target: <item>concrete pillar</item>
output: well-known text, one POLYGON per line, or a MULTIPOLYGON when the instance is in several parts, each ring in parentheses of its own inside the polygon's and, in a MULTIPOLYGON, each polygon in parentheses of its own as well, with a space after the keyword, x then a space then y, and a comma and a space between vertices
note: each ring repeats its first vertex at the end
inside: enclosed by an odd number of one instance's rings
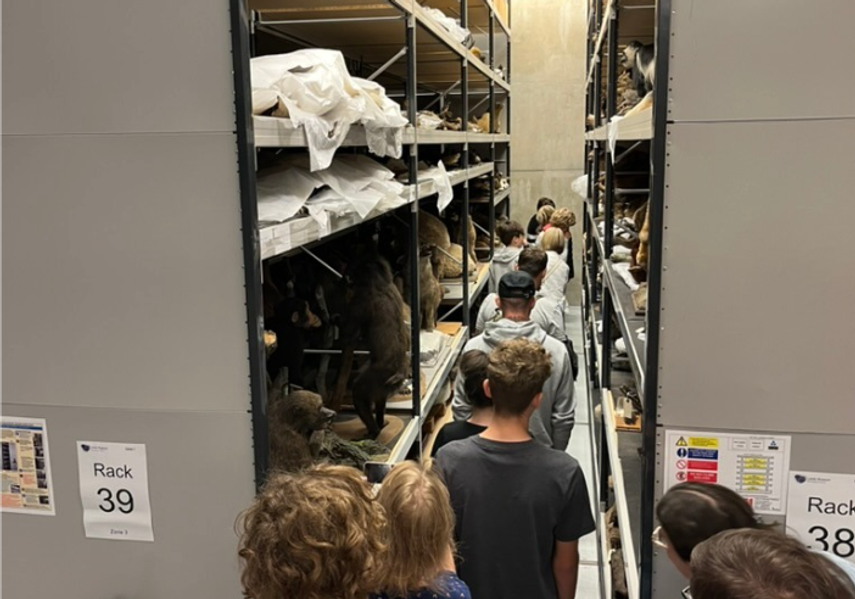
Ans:
POLYGON ((538 198, 549 195, 558 205, 571 208, 577 214, 577 224, 574 231, 574 249, 576 264, 576 277, 567 288, 570 302, 579 303, 581 296, 581 275, 582 198, 571 192, 570 184, 584 169, 585 52, 586 4, 583 0, 515 0, 512 4, 512 176, 513 186, 512 217, 525 226, 533 213, 538 198))

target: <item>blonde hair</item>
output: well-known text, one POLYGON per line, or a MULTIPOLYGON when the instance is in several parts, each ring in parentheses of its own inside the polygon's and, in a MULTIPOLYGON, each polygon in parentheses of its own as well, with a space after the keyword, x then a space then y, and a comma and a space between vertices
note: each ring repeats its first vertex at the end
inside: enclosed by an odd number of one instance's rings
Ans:
POLYGON ((536 219, 539 226, 542 227, 549 223, 552 215, 555 210, 555 206, 545 205, 538 210, 536 215, 536 219))
POLYGON ((378 500, 385 510, 388 523, 389 552, 380 589, 391 597, 404 597, 413 591, 424 588, 442 592, 436 585, 436 577, 443 569, 447 552, 453 545, 454 517, 447 488, 436 472, 432 469, 430 459, 420 463, 410 461, 397 464, 384 480, 378 495, 378 500))
POLYGON ((570 209, 561 207, 555 210, 551 216, 549 222, 551 225, 560 229, 566 233, 570 233, 570 228, 576 224, 576 216, 570 209))
POLYGON ((558 228, 551 228, 544 232, 541 241, 541 246, 544 251, 553 251, 560 254, 564 251, 565 243, 564 232, 558 228))
POLYGON ((491 352, 487 372, 490 390, 495 412, 499 415, 504 414, 515 416, 523 413, 538 393, 542 392, 543 386, 550 375, 552 367, 549 355, 541 345, 531 340, 521 338, 502 342, 491 352))
POLYGON ((238 554, 242 562, 241 581, 245 597, 256 599, 281 599, 285 597, 298 597, 302 599, 364 599, 369 593, 377 591, 386 550, 385 535, 385 517, 382 509, 372 496, 372 491, 360 472, 350 467, 326 465, 321 465, 296 473, 273 473, 252 506, 239 516, 238 528, 241 535, 238 554))

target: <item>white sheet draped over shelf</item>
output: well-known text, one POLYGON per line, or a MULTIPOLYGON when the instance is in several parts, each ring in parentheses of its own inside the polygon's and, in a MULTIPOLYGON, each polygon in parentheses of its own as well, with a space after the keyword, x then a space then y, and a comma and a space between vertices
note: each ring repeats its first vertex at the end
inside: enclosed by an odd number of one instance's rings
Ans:
POLYGON ((402 153, 402 132, 408 122, 397 103, 387 97, 383 87, 371 81, 351 76, 347 70, 343 56, 339 51, 318 49, 305 49, 286 54, 257 57, 251 60, 251 71, 253 95, 253 114, 260 115, 274 108, 274 116, 292 119, 294 126, 302 126, 305 131, 311 158, 311 172, 331 166, 336 150, 341 146, 353 124, 363 124, 365 128, 368 148, 374 155, 400 157, 402 153))
POLYGON ((305 206, 311 216, 318 224, 322 235, 329 234, 331 216, 355 213, 363 220, 374 210, 388 210, 406 203, 405 186, 395 180, 392 171, 375 161, 363 155, 337 156, 329 168, 312 173, 307 156, 294 156, 277 169, 258 175, 258 219, 260 223, 270 224, 283 222, 295 215, 305 206))

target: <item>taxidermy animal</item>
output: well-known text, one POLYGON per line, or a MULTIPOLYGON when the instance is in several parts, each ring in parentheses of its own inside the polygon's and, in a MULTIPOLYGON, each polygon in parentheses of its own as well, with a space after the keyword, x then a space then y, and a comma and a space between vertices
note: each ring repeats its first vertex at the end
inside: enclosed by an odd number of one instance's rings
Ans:
POLYGON ((421 330, 433 331, 436 325, 437 311, 443 296, 443 290, 437 275, 439 264, 439 255, 434 246, 422 246, 419 259, 419 273, 421 330))
POLYGON ((653 90, 655 75, 655 46, 652 44, 644 45, 637 41, 631 41, 624 49, 620 58, 621 64, 626 70, 630 71, 635 89, 639 97, 642 97, 653 90))
POLYGON ((268 407, 270 466, 274 470, 293 471, 307 467, 314 463, 319 456, 326 429, 335 416, 335 412, 324 407, 321 396, 308 391, 296 391, 286 395, 280 376, 271 391, 268 407))
MULTIPOLYGON (((473 223, 471 216, 467 215, 466 222, 468 226, 468 241, 467 241, 470 264, 477 263, 477 255, 475 251, 475 247, 477 239, 477 232, 473 223)), ((449 210, 449 218, 452 224, 454 238, 459 241, 462 237, 461 226, 461 212, 449 210)))
POLYGON ((352 386, 352 398, 354 407, 366 427, 370 438, 377 438, 385 424, 385 409, 387 401, 398 389, 406 378, 409 364, 410 336, 404 318, 404 300, 394 283, 390 266, 385 259, 375 254, 370 254, 354 261, 348 275, 348 303, 342 328, 344 350, 336 388, 330 405, 336 410, 340 407, 352 366, 353 354, 357 342, 361 340, 368 348, 370 355, 369 361, 360 369, 352 386))
MULTIPOLYGON (((433 245, 438 248, 440 265, 438 273, 439 278, 453 278, 462 276, 462 249, 460 245, 451 243, 449 232, 445 224, 437 217, 424 211, 419 211, 419 239, 421 244, 428 245, 433 245)), ((469 267, 470 273, 475 271, 475 263, 470 263, 469 267)))
POLYGON ((638 249, 635 255, 635 266, 630 269, 631 275, 640 283, 646 281, 647 275, 648 254, 649 246, 649 201, 647 205, 644 209, 643 223, 639 231, 639 244, 638 249))
POLYGON ((321 326, 321 319, 313 313, 307 301, 294 295, 284 299, 277 304, 273 316, 267 319, 266 326, 275 333, 277 341, 277 348, 268 359, 267 366, 271 377, 275 378, 279 375, 282 368, 287 368, 289 383, 303 387, 303 367, 305 343, 305 335, 308 330, 315 329, 321 326))

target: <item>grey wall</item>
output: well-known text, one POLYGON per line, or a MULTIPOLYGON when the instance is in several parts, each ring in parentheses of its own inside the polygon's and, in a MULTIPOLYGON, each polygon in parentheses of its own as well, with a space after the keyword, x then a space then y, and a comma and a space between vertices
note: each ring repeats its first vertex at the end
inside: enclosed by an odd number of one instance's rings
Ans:
POLYGON ((28 2, 13 0, 3 5, 3 254, 3 414, 47 418, 56 504, 56 517, 3 514, 3 591, 9 598, 232 598, 240 596, 233 519, 254 496, 242 258, 228 3, 199 0, 118 3, 102 0, 28 2), (77 478, 76 440, 146 443, 155 543, 85 539, 77 478))
POLYGON ((569 287, 570 300, 577 304, 581 296, 581 277, 582 199, 570 190, 571 181, 584 172, 584 128, 586 36, 586 6, 583 0, 517 0, 512 3, 512 163, 512 218, 526 225, 534 211, 537 199, 543 196, 553 197, 559 206, 567 206, 576 212, 578 223, 574 232, 574 241, 577 276, 569 287))

